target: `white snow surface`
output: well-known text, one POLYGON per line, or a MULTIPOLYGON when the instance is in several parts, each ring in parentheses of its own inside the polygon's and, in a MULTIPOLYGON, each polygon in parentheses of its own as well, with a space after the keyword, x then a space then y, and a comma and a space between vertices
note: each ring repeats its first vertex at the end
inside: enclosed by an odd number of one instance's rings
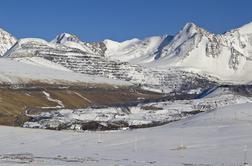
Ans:
POLYGON ((70 69, 66 68, 59 64, 55 63, 52 62, 43 58, 39 57, 22 57, 20 58, 13 58, 13 60, 15 60, 19 62, 22 62, 28 64, 44 67, 46 67, 59 70, 67 71, 71 71, 70 69))
POLYGON ((57 99, 52 98, 50 94, 47 92, 45 91, 41 92, 45 95, 48 100, 49 101, 50 101, 54 102, 58 104, 55 108, 64 108, 65 107, 63 103, 61 103, 63 102, 57 99))
POLYGON ((51 131, 36 129, 30 129, 0 126, 1 143, 0 144, 0 165, 8 166, 9 165, 16 165, 22 162, 22 165, 34 165, 38 166, 53 165, 102 165, 129 165, 144 166, 148 165, 165 166, 169 165, 174 166, 182 166, 187 165, 200 166, 204 165, 213 166, 240 166, 244 162, 252 163, 252 143, 251 139, 252 121, 251 103, 230 106, 208 112, 202 113, 190 118, 159 127, 122 131, 88 132, 51 131))
POLYGON ((42 60, 38 58, 36 62, 40 61, 41 62, 42 63, 33 63, 29 64, 30 61, 28 61, 24 59, 22 59, 23 62, 17 61, 10 58, 0 58, 0 82, 3 83, 11 83, 15 84, 24 83, 28 83, 32 81, 39 81, 45 83, 102 83, 116 85, 131 85, 131 84, 125 81, 116 80, 105 78, 99 77, 83 74, 73 72, 53 64, 54 67, 48 67, 47 64, 48 64, 46 60, 41 61, 39 60, 42 60))
POLYGON ((154 61, 155 56, 153 56, 158 50, 163 41, 164 43, 167 38, 172 38, 169 36, 165 35, 163 36, 155 36, 147 38, 143 40, 138 39, 134 38, 135 39, 127 40, 122 42, 118 42, 114 41, 108 39, 104 40, 104 45, 105 43, 107 50, 106 48, 105 56, 106 56, 114 60, 125 61, 131 62, 131 63, 135 64, 139 64, 146 63, 154 61))

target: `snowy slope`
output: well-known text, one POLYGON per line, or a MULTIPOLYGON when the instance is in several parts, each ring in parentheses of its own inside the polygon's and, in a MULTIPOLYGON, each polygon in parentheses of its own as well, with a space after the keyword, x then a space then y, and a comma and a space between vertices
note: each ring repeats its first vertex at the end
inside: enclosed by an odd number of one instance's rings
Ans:
POLYGON ((12 59, 15 60, 19 62, 22 62, 28 64, 44 67, 46 67, 59 70, 67 71, 71 71, 70 69, 66 68, 63 66, 59 64, 55 63, 52 62, 43 58, 39 57, 23 57, 19 58, 16 58, 12 59))
POLYGON ((105 43, 106 49, 105 56, 115 60, 126 61, 130 62, 134 64, 138 64, 150 62, 154 60, 159 56, 159 52, 162 48, 162 47, 166 45, 172 40, 172 36, 164 35, 166 36, 156 36, 147 38, 143 40, 135 39, 133 39, 121 42, 117 42, 110 40, 104 40, 104 45, 105 43))
MULTIPOLYGON (((0 58, 0 83, 11 83, 15 84, 26 83, 32 83, 33 81, 38 82, 38 81, 42 83, 61 83, 65 84, 72 83, 102 83, 116 85, 131 85, 131 84, 125 81, 115 80, 99 77, 82 74, 73 72, 66 69, 61 66, 59 68, 58 66, 53 64, 48 67, 48 62, 46 61, 45 60, 38 64, 22 59, 23 62, 13 60, 9 58, 0 58), (44 63, 44 65, 40 64, 44 63)), ((38 59, 35 60, 38 61, 38 59)))
POLYGON ((9 33, 0 28, 0 56, 3 56, 4 53, 14 45, 16 41, 15 37, 14 37, 9 33))
POLYGON ((59 132, 34 129, 26 129, 1 126, 0 129, 1 138, 0 151, 0 164, 5 166, 10 165, 14 165, 23 162, 23 165, 36 165, 40 166, 51 165, 126 165, 140 166, 145 165, 165 166, 169 165, 174 166, 183 166, 187 165, 202 166, 216 166, 220 165, 227 166, 240 166, 244 162, 252 163, 252 157, 251 159, 252 149, 251 133, 252 127, 251 123, 252 117, 251 108, 252 104, 241 104, 220 109, 200 114, 194 117, 163 126, 153 128, 123 131, 103 132, 59 132))

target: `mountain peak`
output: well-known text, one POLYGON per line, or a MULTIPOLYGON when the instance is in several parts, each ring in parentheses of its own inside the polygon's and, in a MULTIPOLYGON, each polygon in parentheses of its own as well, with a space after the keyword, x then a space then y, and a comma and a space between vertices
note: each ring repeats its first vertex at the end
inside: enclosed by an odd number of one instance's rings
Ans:
POLYGON ((4 30, 0 28, 0 56, 3 56, 5 52, 13 46, 16 42, 17 41, 16 38, 11 35, 11 34, 4 30))
POLYGON ((202 34, 206 34, 210 33, 208 31, 204 29, 192 22, 187 22, 189 23, 186 23, 182 30, 182 32, 186 33, 187 34, 193 34, 198 33, 202 34))
POLYGON ((189 23, 186 23, 182 30, 183 31, 188 33, 191 32, 196 32, 198 27, 197 25, 192 22, 187 22, 189 23))
POLYGON ((78 36, 74 34, 67 33, 63 33, 57 36, 56 37, 52 42, 60 44, 62 44, 66 42, 78 42, 76 43, 80 42, 80 40, 78 36))

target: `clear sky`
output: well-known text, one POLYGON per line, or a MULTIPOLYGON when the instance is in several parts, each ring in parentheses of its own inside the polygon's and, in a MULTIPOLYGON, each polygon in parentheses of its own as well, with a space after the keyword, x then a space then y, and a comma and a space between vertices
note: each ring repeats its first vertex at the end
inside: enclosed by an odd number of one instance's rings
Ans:
POLYGON ((29 37, 38 37, 50 40, 60 33, 65 32, 73 33, 79 36, 82 40, 89 41, 98 41, 108 38, 114 40, 120 41, 136 37, 141 38, 155 35, 170 34, 174 34, 183 27, 186 22, 193 22, 212 32, 219 33, 235 28, 252 21, 252 0, 0 0, 0 26, 11 33, 18 38, 29 37))

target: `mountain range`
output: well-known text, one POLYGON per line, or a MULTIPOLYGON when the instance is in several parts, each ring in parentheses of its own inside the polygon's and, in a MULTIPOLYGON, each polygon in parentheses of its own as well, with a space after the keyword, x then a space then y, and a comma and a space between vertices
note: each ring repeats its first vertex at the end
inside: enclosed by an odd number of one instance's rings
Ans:
MULTIPOLYGON (((139 109, 143 112, 142 107, 147 112, 143 117, 149 116, 149 108, 153 111, 160 108, 144 105, 146 103, 176 100, 186 100, 199 99, 217 93, 211 102, 203 98, 203 106, 191 105, 191 112, 203 111, 220 106, 236 103, 241 96, 251 95, 250 88, 252 81, 252 31, 252 22, 239 28, 220 34, 214 34, 192 23, 188 23, 175 35, 152 36, 141 40, 136 38, 120 42, 107 39, 99 42, 83 42, 78 36, 68 33, 60 34, 50 41, 36 38, 29 38, 17 39, 4 30, 0 28, 0 84, 1 90, 0 107, 6 114, 2 120, 0 117, 0 124, 23 124, 31 113, 65 108, 72 109, 82 109, 88 107, 123 107, 120 114, 128 115, 128 111, 139 109), (125 110, 124 106, 133 108, 125 110), (223 99, 217 99, 218 94, 223 99), (136 105, 143 104, 140 108, 136 105)), ((159 122, 148 121, 148 125, 164 123, 168 119, 157 118, 159 122)), ((175 120, 190 114, 186 111, 181 112, 181 117, 175 114, 175 120)), ((162 109, 166 109, 166 103, 161 105, 162 109)), ((41 123, 45 123, 43 114, 41 123)), ((158 116, 163 117, 163 110, 158 116)), ((58 118, 58 114, 49 116, 54 117, 58 118)), ((111 109, 104 111, 110 114, 111 109)), ((246 99, 241 101, 250 101, 246 99)))
MULTIPOLYGON (((0 32, 0 54, 5 58, 9 57, 14 58, 25 58, 26 60, 33 57, 40 57, 61 65, 71 70, 78 72, 116 79, 121 79, 135 83, 150 84, 160 84, 151 79, 151 77, 146 76, 146 72, 153 76, 152 72, 156 72, 160 75, 169 75, 169 70, 174 70, 189 73, 199 74, 201 76, 210 76, 214 77, 218 80, 228 83, 250 83, 252 79, 249 74, 252 70, 251 64, 252 62, 252 23, 247 24, 239 28, 220 34, 214 34, 192 23, 188 23, 174 36, 168 35, 148 37, 142 40, 138 39, 133 39, 121 42, 112 41, 107 39, 100 42, 86 42, 82 41, 75 35, 67 33, 60 34, 56 38, 49 42, 42 39, 29 38, 21 39, 17 39, 7 32, 1 29, 0 32)), ((40 62, 34 59, 33 62, 39 64, 40 62)))

